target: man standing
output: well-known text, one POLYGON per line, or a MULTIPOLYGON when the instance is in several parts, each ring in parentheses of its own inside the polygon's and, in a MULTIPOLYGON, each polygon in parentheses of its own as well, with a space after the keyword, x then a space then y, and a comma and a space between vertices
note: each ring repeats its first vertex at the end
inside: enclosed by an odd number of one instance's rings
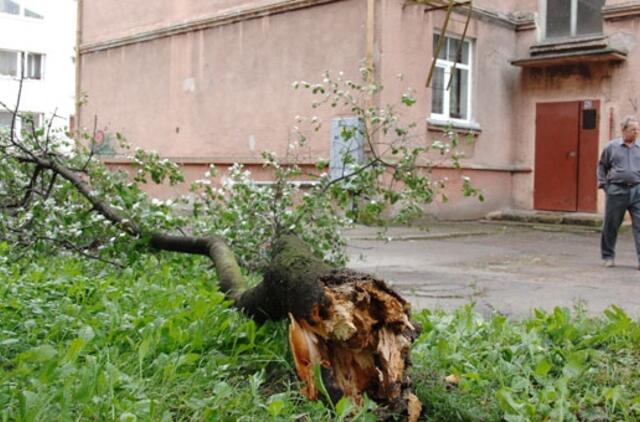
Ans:
POLYGON ((622 123, 622 138, 617 138, 609 142, 602 152, 597 170, 598 186, 606 192, 606 203, 604 221, 601 238, 601 254, 605 267, 614 267, 615 247, 619 228, 623 220, 625 212, 628 210, 631 216, 634 239, 639 263, 640 263, 640 145, 636 143, 636 139, 640 133, 640 121, 637 117, 629 116, 622 123))

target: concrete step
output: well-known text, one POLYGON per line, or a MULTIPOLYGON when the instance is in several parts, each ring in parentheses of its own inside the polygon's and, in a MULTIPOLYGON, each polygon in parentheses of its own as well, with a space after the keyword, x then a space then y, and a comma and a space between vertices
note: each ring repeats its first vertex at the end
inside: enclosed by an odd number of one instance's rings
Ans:
POLYGON ((509 209, 511 210, 502 210, 489 213, 486 217, 486 220, 493 221, 506 221, 526 223, 538 223, 551 225, 560 224, 598 228, 602 225, 602 215, 593 213, 573 212, 560 212, 546 211, 509 209))

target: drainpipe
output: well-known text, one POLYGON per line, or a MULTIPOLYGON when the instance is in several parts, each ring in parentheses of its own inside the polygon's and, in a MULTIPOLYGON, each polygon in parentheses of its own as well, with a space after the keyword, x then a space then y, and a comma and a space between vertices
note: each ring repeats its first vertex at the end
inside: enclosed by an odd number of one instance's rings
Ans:
MULTIPOLYGON (((376 82, 375 55, 375 19, 376 17, 375 0, 367 0, 367 11, 366 34, 366 65, 368 69, 368 76, 367 83, 372 84, 376 82)), ((367 102, 366 107, 370 108, 375 105, 377 98, 370 97, 367 102)), ((365 154, 372 153, 371 148, 371 144, 365 141, 364 150, 365 154)), ((363 123, 366 125, 369 123, 365 122, 363 123)))
POLYGON ((372 80, 375 79, 374 74, 374 58, 375 36, 375 0, 368 0, 367 7, 367 31, 366 35, 367 43, 367 66, 371 72, 370 77, 372 80))
POLYGON ((83 0, 77 0, 76 35, 76 43, 75 47, 76 51, 75 66, 75 133, 76 142, 80 140, 80 121, 81 123, 80 114, 81 107, 80 100, 81 102, 80 82, 81 72, 80 65, 81 59, 80 48, 82 37, 82 6, 83 0))

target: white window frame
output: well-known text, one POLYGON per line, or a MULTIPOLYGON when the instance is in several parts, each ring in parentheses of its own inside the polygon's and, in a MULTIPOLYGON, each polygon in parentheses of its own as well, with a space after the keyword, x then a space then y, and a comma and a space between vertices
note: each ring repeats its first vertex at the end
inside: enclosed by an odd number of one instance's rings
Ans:
POLYGON ((31 12, 36 14, 40 16, 41 17, 27 16, 26 13, 27 8, 23 5, 21 0, 11 0, 15 3, 17 3, 19 10, 17 14, 15 14, 4 12, 0 12, 0 16, 7 16, 24 18, 28 19, 41 20, 43 20, 45 16, 32 10, 31 11, 31 12))
MULTIPOLYGON (((571 1, 570 16, 570 29, 568 37, 590 37, 596 34, 584 35, 577 35, 578 13, 578 0, 568 0, 571 1)), ((543 35, 543 39, 547 40, 551 39, 552 40, 558 37, 550 38, 547 35, 547 20, 548 0, 539 0, 540 8, 542 12, 541 26, 543 35)))
POLYGON ((39 80, 43 80, 45 72, 45 54, 32 52, 22 52, 22 61, 23 67, 21 75, 24 75, 24 79, 39 80), (29 65, 29 57, 38 55, 41 57, 40 60, 39 78, 34 78, 26 75, 30 72, 29 65))
POLYGON ((0 50, 8 52, 17 53, 16 55, 17 65, 16 63, 17 75, 0 74, 0 78, 20 79, 23 75, 25 80, 32 80, 37 81, 44 80, 45 76, 46 64, 46 54, 42 53, 33 52, 27 51, 22 51, 7 49, 0 49, 0 50), (41 55, 40 70, 40 78, 32 78, 27 76, 26 74, 28 63, 28 58, 33 55, 41 55))
MULTIPOLYGON (((455 68, 468 71, 467 98, 467 117, 463 119, 452 117, 450 115, 450 98, 451 90, 446 88, 449 84, 454 63, 448 60, 437 58, 435 67, 444 69, 444 83, 445 88, 443 92, 443 114, 431 112, 431 118, 435 120, 449 121, 453 122, 468 123, 472 121, 472 96, 473 74, 472 68, 473 58, 473 51, 474 43, 470 40, 466 38, 462 42, 468 44, 468 49, 469 55, 468 60, 468 64, 455 63, 455 68)), ((460 41, 461 37, 449 34, 445 34, 445 38, 455 39, 460 41)), ((433 53, 435 56, 435 45, 433 53)), ((433 91, 432 89, 432 95, 435 95, 433 91)))
POLYGON ((10 78, 12 79, 19 78, 21 74, 21 62, 22 52, 18 50, 8 49, 3 49, 5 48, 1 49, 0 50, 1 51, 11 53, 15 53, 16 61, 16 75, 4 74, 0 74, 0 78, 10 78))
MULTIPOLYGON (((45 123, 45 117, 44 113, 40 112, 20 111, 17 113, 21 116, 27 114, 31 114, 36 117, 36 121, 34 121, 36 130, 37 129, 43 128, 45 123)), ((25 123, 22 117, 18 117, 15 122, 14 133, 18 134, 22 134, 23 130, 31 130, 31 126, 25 123)), ((0 110, 0 113, 7 114, 11 117, 11 113, 5 110, 0 110)), ((8 127, 0 126, 0 130, 7 130, 11 128, 8 127)))

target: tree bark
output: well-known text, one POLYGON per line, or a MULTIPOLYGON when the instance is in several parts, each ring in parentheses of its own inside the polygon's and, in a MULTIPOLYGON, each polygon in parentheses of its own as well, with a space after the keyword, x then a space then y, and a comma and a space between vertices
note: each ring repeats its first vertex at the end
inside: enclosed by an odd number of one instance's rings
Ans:
POLYGON ((274 247, 274 259, 265 275, 261 290, 255 290, 254 295, 263 297, 254 302, 269 304, 264 315, 278 319, 288 314, 290 320, 289 339, 298 374, 305 384, 302 392, 310 399, 317 400, 323 388, 334 402, 344 395, 360 404, 365 393, 371 398, 386 405, 391 411, 404 413, 411 422, 417 419, 421 411, 421 403, 411 391, 411 381, 405 370, 410 366, 410 347, 420 332, 420 327, 410 320, 410 305, 382 281, 370 275, 344 269, 331 268, 314 256, 308 246, 294 236, 283 236, 274 247))

